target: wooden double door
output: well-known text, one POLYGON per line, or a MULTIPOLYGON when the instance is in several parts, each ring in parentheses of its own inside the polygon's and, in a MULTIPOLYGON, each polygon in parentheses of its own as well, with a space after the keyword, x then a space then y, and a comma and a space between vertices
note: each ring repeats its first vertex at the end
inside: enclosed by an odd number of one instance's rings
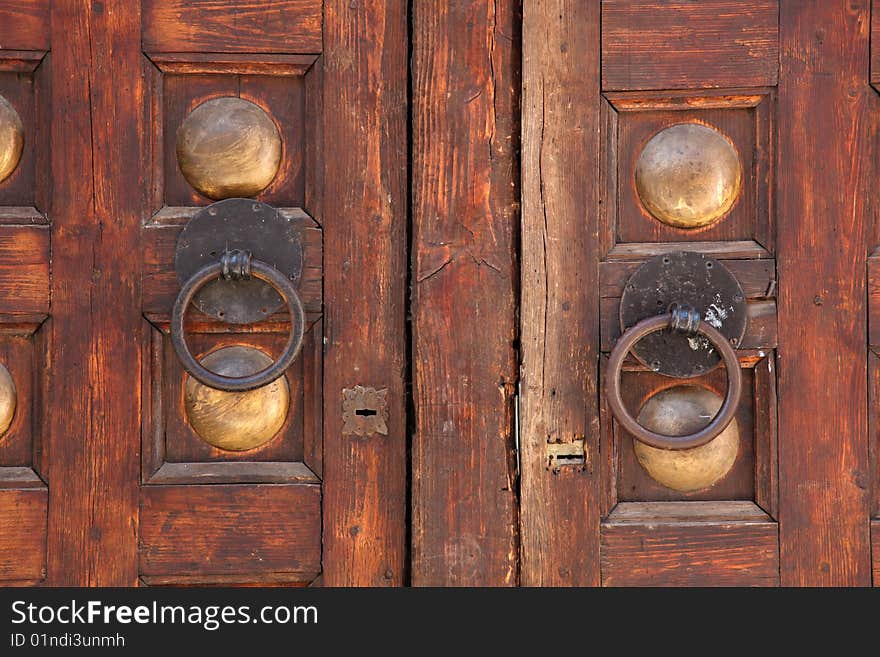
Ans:
MULTIPOLYGON (((305 0, 251 1, 5 0, 0 3, 0 373, 4 436, 0 441, 0 580, 4 585, 325 584, 400 585, 405 571, 404 303, 405 299, 407 23, 404 3, 305 0), (196 214, 240 196, 278 221, 295 246, 270 264, 282 270, 297 256, 289 277, 303 309, 299 355, 281 378, 256 391, 226 392, 201 385, 183 370, 171 338, 172 307, 185 279, 174 266, 179 235, 196 214)), ((280 354, 294 322, 283 310, 264 304, 262 319, 239 325, 189 308, 184 331, 188 346, 199 360, 232 377, 252 373, 280 354)), ((258 225, 251 225, 255 259, 266 245, 258 225)))
MULTIPOLYGON (((873 580, 872 541, 880 540, 877 451, 880 386, 878 166, 880 6, 867 0, 465 0, 449 3, 330 0, 0 0, 0 585, 276 584, 285 585, 869 585, 873 580), (682 257, 730 274, 743 330, 730 337, 742 384, 733 419, 710 443, 688 450, 656 449, 625 429, 608 400, 613 348, 632 326, 628 298, 645 268, 682 257), (285 351, 290 332, 302 339, 284 376, 254 390, 223 391, 200 380, 180 350, 227 378, 251 375, 285 351), (293 285, 290 316, 271 294, 251 281, 237 239, 293 285), (174 310, 192 278, 192 247, 199 243, 198 262, 228 281, 194 302, 178 327, 174 310), (222 301, 234 287, 252 322, 222 301)), ((625 359, 618 389, 635 420, 661 433, 696 432, 729 394, 725 367, 670 378, 659 359, 625 359)), ((657 314, 677 299, 657 298, 657 314)))

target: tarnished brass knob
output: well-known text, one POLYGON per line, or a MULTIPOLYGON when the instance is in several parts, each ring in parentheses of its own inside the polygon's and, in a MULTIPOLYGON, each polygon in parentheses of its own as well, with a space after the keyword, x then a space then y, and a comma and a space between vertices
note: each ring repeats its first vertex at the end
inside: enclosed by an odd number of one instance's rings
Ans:
MULTIPOLYGON (((654 480, 666 487, 681 492, 692 492, 710 487, 722 479, 734 465, 739 451, 740 433, 735 418, 715 439, 699 447, 682 450, 667 450, 654 448, 637 440, 633 440, 633 448, 640 464, 654 480)), ((637 420, 642 426, 659 433, 678 436, 694 433, 706 426, 719 410, 723 400, 719 395, 703 387, 688 385, 683 385, 666 389, 649 398, 640 411, 637 420)))
POLYGON ((17 397, 15 385, 11 375, 6 366, 0 363, 0 436, 4 435, 8 430, 12 423, 15 413, 17 397))
MULTIPOLYGON (((184 393, 185 411, 191 425, 198 435, 208 443, 220 449, 234 451, 242 451, 259 447, 272 439, 283 427, 289 408, 289 388, 285 377, 281 377, 262 387, 245 392, 226 392, 209 387, 187 375, 184 393)), ((202 359, 204 366, 219 374, 235 377, 251 375, 266 368, 274 362, 270 357, 255 348, 243 346, 230 346, 214 351, 202 359)))
POLYGON ((274 121, 262 108, 251 102, 235 97, 223 97, 204 102, 190 113, 179 128, 177 135, 177 155, 180 168, 185 178, 197 191, 214 200, 236 197, 251 197, 265 189, 276 176, 281 161, 282 149, 281 136, 274 121))
POLYGON ((736 149, 728 139, 717 130, 701 124, 685 123, 665 128, 651 138, 640 154, 635 168, 635 180, 638 194, 647 211, 662 223, 681 228, 697 228, 711 224, 726 214, 733 206, 740 193, 742 184, 742 167, 736 149))
POLYGON ((0 183, 12 174, 18 165, 23 151, 24 141, 24 129, 20 116, 12 106, 4 97, 0 96, 0 183))

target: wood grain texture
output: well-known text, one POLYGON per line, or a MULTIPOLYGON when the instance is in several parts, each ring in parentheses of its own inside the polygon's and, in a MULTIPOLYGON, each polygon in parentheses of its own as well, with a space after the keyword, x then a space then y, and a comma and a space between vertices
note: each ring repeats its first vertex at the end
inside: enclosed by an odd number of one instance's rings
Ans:
POLYGON ((140 39, 140 3, 126 0, 58 0, 52 3, 52 170, 55 174, 51 200, 52 240, 52 316, 50 320, 47 440, 50 488, 48 582, 54 585, 135 585, 137 581, 137 529, 140 414, 141 335, 145 324, 141 318, 139 234, 143 210, 142 122, 144 101, 140 39))
POLYGON ((870 485, 867 436, 866 305, 865 273, 867 220, 872 216, 876 171, 872 158, 880 112, 877 95, 867 84, 869 53, 869 0, 783 0, 781 7, 781 63, 778 102, 780 121, 778 127, 778 220, 779 327, 778 376, 779 430, 779 470, 781 581, 783 585, 868 585, 871 580, 868 496, 870 485))
POLYGON ((146 486, 142 490, 140 536, 140 566, 142 575, 250 575, 284 572, 315 576, 321 569, 321 536, 320 485, 238 485, 146 486))
POLYGON ((175 52, 320 53, 322 45, 322 4, 320 0, 208 0, 143 0, 143 47, 146 52, 175 52))
MULTIPOLYGON (((770 259, 758 260, 727 260, 721 259, 722 263, 738 281, 747 299, 755 299, 775 296, 775 261, 770 259)), ((607 261, 599 263, 600 277, 600 296, 605 297, 620 297, 624 290, 625 285, 630 276, 643 265, 645 261, 607 261)))
POLYGON ((49 50, 49 40, 50 0, 0 0, 0 48, 7 50, 49 50))
POLYGON ((413 470, 413 585, 516 585, 518 560, 513 421, 516 368, 516 310, 517 150, 519 31, 518 1, 474 0, 443 4, 419 0, 413 4, 413 392, 416 415, 412 448, 413 470))
POLYGON ((872 576, 873 586, 880 586, 880 521, 874 519, 871 523, 872 558, 872 576))
POLYGON ((49 312, 49 251, 50 237, 48 228, 41 226, 0 226, 0 308, 0 313, 35 314, 49 312))
POLYGON ((325 254, 324 453, 324 585, 403 585, 406 568, 406 481, 407 455, 405 382, 405 306, 407 191, 407 6, 403 0, 324 1, 325 54, 317 65, 322 65, 323 96, 321 161, 322 199, 317 220, 324 228, 325 254), (353 436, 343 434, 342 404, 343 390, 359 385, 388 390, 388 435, 353 436))
POLYGON ((779 584, 778 527, 752 502, 662 502, 658 503, 621 503, 602 525, 602 583, 606 586, 774 586, 779 584))
MULTIPOLYGON (((48 491, 43 482, 27 480, 14 483, 12 489, 4 486, 0 490, 0 568, 0 582, 11 580, 42 580, 46 573, 46 548, 48 491)), ((23 470, 23 468, 0 468, 0 473, 4 470, 23 470)))
POLYGON ((689 89, 775 85, 777 80, 779 45, 778 30, 779 0, 699 0, 602 0, 602 90, 669 89, 689 89))
POLYGON ((872 83, 876 88, 880 87, 880 0, 872 0, 871 15, 871 36, 870 38, 871 48, 870 59, 871 57, 870 74, 870 78, 872 83))
POLYGON ((524 5, 523 60, 523 180, 520 422, 521 442, 522 585, 596 585, 600 583, 599 557, 600 472, 599 461, 598 355, 599 349, 598 259, 599 205, 599 89, 600 83, 599 2, 537 0, 524 5), (585 465, 550 471, 546 454, 548 443, 569 443, 583 439, 585 446, 585 465))

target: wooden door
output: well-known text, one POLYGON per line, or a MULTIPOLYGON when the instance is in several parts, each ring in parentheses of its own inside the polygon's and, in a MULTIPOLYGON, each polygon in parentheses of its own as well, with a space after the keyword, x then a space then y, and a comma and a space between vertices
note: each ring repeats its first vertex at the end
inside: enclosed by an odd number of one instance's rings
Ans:
MULTIPOLYGON (((878 76, 878 38, 870 39, 870 25, 880 26, 880 6, 867 0, 623 0, 538 2, 524 4, 522 381, 520 405, 522 584, 533 585, 865 585, 872 583, 871 516, 878 511, 876 476, 878 377, 874 251, 880 242, 876 212, 878 99, 870 81, 878 76), (744 391, 730 434, 716 438, 702 453, 650 451, 619 426, 606 401, 608 355, 620 335, 619 306, 629 276, 651 257, 684 249, 710 255, 736 275, 747 300, 748 328, 738 348, 744 391)), ((696 401, 725 395, 724 370, 684 381, 662 376, 630 359, 622 376, 623 398, 634 414, 651 406, 672 409, 675 395, 696 401)))
MULTIPOLYGON (((0 0, 0 363, 0 420, 0 579, 4 583, 66 585, 242 584, 246 583, 399 585, 404 574, 405 530, 404 308, 406 199, 406 14, 404 2, 201 0, 0 0), (181 283, 175 271, 175 247, 180 231, 201 208, 228 196, 247 196, 269 205, 289 222, 302 244, 303 268, 296 282, 307 320, 302 350, 283 378, 255 393, 213 393, 191 382, 169 342, 169 317, 181 283), (278 154, 268 177, 262 179, 240 161, 218 171, 225 150, 251 143, 263 125, 268 132, 258 151, 278 154), (218 98, 247 109, 248 116, 207 112, 199 129, 215 132, 213 142, 181 140, 181 126, 218 98), (250 428, 244 395, 257 395, 260 409, 275 408, 274 425, 250 428), (237 429, 243 442, 223 442, 237 429)), ((199 359, 235 346, 239 353, 277 355, 291 326, 283 312, 250 325, 230 325, 195 312, 185 330, 199 359)))

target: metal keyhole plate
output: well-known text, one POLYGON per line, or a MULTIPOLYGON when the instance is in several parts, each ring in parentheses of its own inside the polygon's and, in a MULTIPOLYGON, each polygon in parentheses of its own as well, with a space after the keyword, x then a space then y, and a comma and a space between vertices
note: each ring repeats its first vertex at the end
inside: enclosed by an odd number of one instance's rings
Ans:
MULTIPOLYGON (((743 291, 738 281, 722 263, 700 253, 681 251, 656 256, 645 262, 631 277, 624 288, 619 311, 621 329, 626 330, 646 318, 668 313, 671 303, 689 304, 699 312, 703 320, 720 331, 736 349, 741 344, 747 325, 747 305, 743 291)), ((720 364, 721 358, 705 337, 700 335, 693 337, 667 330, 647 336, 633 347, 632 352, 643 365, 663 375, 679 378, 689 378, 706 374, 720 364)))
MULTIPOLYGON (((179 235, 175 263, 176 272, 181 283, 187 281, 204 266, 218 262, 223 251, 238 249, 250 252, 254 258, 273 266, 296 283, 301 276, 303 259, 302 245, 296 227, 272 206, 247 199, 235 198, 217 202, 201 210, 192 218, 179 235)), ((195 296, 193 303, 201 312, 224 322, 235 324, 246 324, 262 320, 276 312, 285 304, 273 287, 262 281, 253 278, 248 280, 215 280, 205 285, 195 296)))

